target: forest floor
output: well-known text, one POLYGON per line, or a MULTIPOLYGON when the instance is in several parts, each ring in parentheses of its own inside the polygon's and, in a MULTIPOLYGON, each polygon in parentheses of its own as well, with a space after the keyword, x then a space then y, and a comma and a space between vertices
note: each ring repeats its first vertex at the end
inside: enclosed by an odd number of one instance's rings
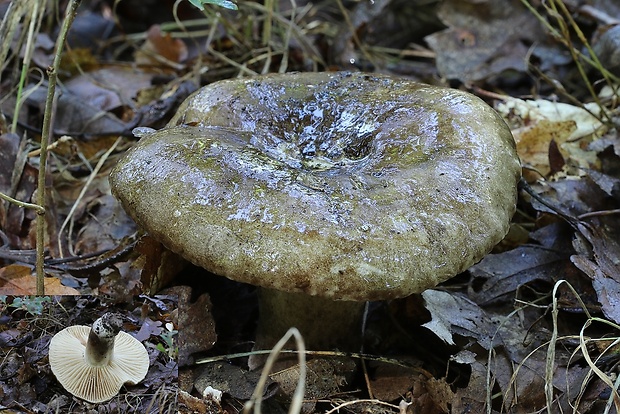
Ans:
POLYGON ((111 192, 108 176, 115 163, 138 141, 133 128, 164 128, 186 97, 199 88, 220 80, 281 72, 364 71, 460 89, 480 97, 501 115, 513 133, 524 176, 509 234, 488 256, 461 274, 424 293, 370 304, 366 317, 363 354, 308 353, 305 400, 300 410, 307 413, 619 413, 620 405, 620 141, 617 133, 620 71, 620 4, 614 0, 376 0, 204 1, 204 10, 195 7, 201 1, 122 0, 82 1, 63 48, 53 106, 47 100, 49 73, 68 1, 22 0, 0 2, 0 193, 22 203, 0 201, 0 412, 155 412, 236 413, 257 393, 263 396, 262 413, 286 413, 300 376, 297 364, 271 375, 266 385, 259 381, 261 370, 248 370, 258 312, 256 288, 209 273, 167 252, 157 241, 143 235, 111 192), (143 383, 125 386, 117 397, 95 406, 71 395, 58 384, 49 367, 47 348, 52 335, 70 324, 88 325, 110 309, 125 315, 124 328, 148 349, 151 367, 143 383), (43 123, 51 118, 46 169, 40 182, 43 123), (37 246, 44 255, 44 296, 37 298, 37 246), (45 216, 36 214, 39 200, 44 199, 45 216), (36 225, 43 216, 43 233, 36 225))

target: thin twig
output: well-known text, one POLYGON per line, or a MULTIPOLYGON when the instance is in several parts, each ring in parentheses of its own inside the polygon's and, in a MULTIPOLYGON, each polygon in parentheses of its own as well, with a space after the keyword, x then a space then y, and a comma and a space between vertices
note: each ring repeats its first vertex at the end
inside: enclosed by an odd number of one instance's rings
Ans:
POLYGON ((325 412, 325 414, 332 414, 338 412, 345 407, 357 404, 364 404, 369 403, 373 404, 380 405, 392 408, 399 411, 399 406, 383 401, 376 399, 357 399, 359 400, 348 401, 344 402, 325 412))
POLYGON ((13 198, 1 192, 0 193, 0 199, 2 199, 18 206, 18 207, 25 208, 34 209, 39 214, 44 214, 45 210, 42 206, 35 204, 24 202, 13 198))
POLYGON ((581 220, 587 218, 601 216, 620 214, 620 209, 613 209, 611 210, 593 211, 579 215, 579 216, 576 217, 581 220))
POLYGON ((46 189, 45 181, 49 138, 51 134, 51 122, 53 111, 58 69, 60 65, 63 46, 65 41, 70 27, 76 15, 81 0, 70 0, 66 10, 66 14, 57 39, 54 60, 51 66, 47 69, 48 77, 48 89, 42 129, 40 162, 38 179, 37 204, 44 209, 42 212, 37 212, 36 229, 36 248, 37 252, 36 269, 36 274, 37 280, 36 287, 37 295, 44 295, 44 280, 45 276, 44 269, 45 235, 46 227, 45 213, 46 199, 45 201, 46 189))

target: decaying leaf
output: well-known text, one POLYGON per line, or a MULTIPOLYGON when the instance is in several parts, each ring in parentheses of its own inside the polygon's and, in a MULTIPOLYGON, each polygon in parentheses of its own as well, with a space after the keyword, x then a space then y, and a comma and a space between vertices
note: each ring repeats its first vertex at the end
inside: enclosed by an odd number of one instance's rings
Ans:
POLYGON ((610 196, 616 198, 616 200, 620 201, 620 179, 607 174, 605 174, 595 170, 586 170, 587 174, 598 186, 602 190, 610 196))
MULTIPOLYGON (((350 359, 344 358, 315 358, 306 362, 306 384, 305 399, 320 399, 327 398, 336 394, 350 381, 352 375, 356 370, 355 362, 350 359)), ((278 383, 283 394, 290 397, 292 396, 299 380, 299 366, 296 365, 270 375, 271 379, 278 383)))
POLYGON ((603 227, 595 227, 581 222, 578 227, 581 234, 590 244, 592 248, 592 258, 584 254, 571 256, 571 259, 575 265, 592 279, 592 283, 597 295, 598 299, 602 306, 602 310, 606 317, 615 322, 620 324, 620 244, 609 236, 603 227))
POLYGON ((558 274, 563 274, 567 264, 570 265, 568 254, 552 250, 543 246, 524 245, 506 252, 488 255, 480 262, 469 269, 474 281, 468 293, 469 297, 480 305, 490 304, 498 301, 507 299, 505 295, 514 293, 518 288, 534 281, 544 281, 550 286, 558 274))
POLYGON ((544 177, 557 170, 552 163, 552 151, 555 149, 562 157, 564 162, 568 154, 562 149, 568 138, 576 129, 575 121, 566 121, 558 122, 542 120, 536 124, 513 131, 517 142, 517 151, 524 165, 533 169, 544 177))
POLYGON ((165 248, 161 243, 148 236, 142 236, 138 242, 136 250, 140 255, 134 264, 135 267, 141 269, 140 273, 140 277, 143 287, 143 291, 154 293, 159 291, 166 286, 173 280, 175 276, 187 266, 187 262, 178 255, 165 248))
POLYGON ((439 17, 449 28, 424 38, 436 54, 437 69, 443 77, 468 82, 484 79, 508 69, 526 71, 526 57, 528 49, 523 40, 533 40, 541 33, 539 25, 519 0, 502 1, 474 0, 449 0, 443 2, 438 13, 439 17))
POLYGON ((620 291, 620 247, 616 236, 620 230, 618 220, 614 220, 612 216, 601 215, 579 220, 578 215, 587 215, 593 211, 602 211, 617 206, 602 188, 586 177, 579 180, 564 180, 546 183, 543 188, 547 189, 546 195, 555 207, 551 208, 538 202, 531 204, 538 210, 557 215, 565 220, 573 229, 578 237, 574 240, 573 245, 577 254, 571 256, 571 260, 575 266, 591 278, 592 284, 605 316, 616 322, 620 322, 620 301, 617 296, 620 291))
POLYGON ((74 77, 64 84, 71 93, 76 97, 83 101, 89 102, 92 106, 103 111, 109 111, 122 106, 122 103, 118 93, 116 93, 111 89, 102 87, 100 83, 94 81, 92 74, 82 74, 84 75, 74 77))
POLYGON ((188 53, 187 47, 182 39, 172 38, 169 33, 162 33, 161 29, 159 25, 154 25, 147 31, 147 40, 136 54, 136 63, 140 65, 155 65, 162 62, 162 58, 171 63, 180 63, 187 59, 188 53))
POLYGON ((470 300, 463 296, 437 290, 429 289, 422 293, 425 302, 425 306, 431 314, 432 320, 422 325, 433 332, 446 343, 454 345, 453 335, 456 334, 467 337, 475 338, 479 344, 486 349, 490 349, 493 345, 494 338, 496 331, 496 327, 481 308, 470 300))
POLYGON ((449 385, 444 379, 437 379, 432 377, 428 378, 424 375, 420 374, 413 383, 412 402, 413 412, 428 413, 449 413, 448 403, 453 400, 454 394, 449 385))
MULTIPOLYGON (((36 278, 32 273, 32 267, 14 264, 0 269, 0 294, 13 295, 32 295, 36 294, 36 278)), ((45 289, 46 294, 55 295, 78 295, 81 293, 73 288, 67 287, 62 285, 59 279, 52 277, 46 277, 44 281, 45 289)))
MULTIPOLYGON (((125 134, 129 127, 127 123, 124 122, 112 113, 103 111, 88 101, 80 98, 67 90, 59 96, 58 100, 54 133, 61 135, 79 135, 87 133, 89 131, 97 131, 98 134, 125 134)), ((44 109, 47 87, 31 85, 28 90, 28 98, 26 102, 34 107, 44 109)))
POLYGON ((598 164, 595 152, 587 150, 585 146, 589 142, 605 133, 607 128, 600 120, 601 112, 600 107, 593 103, 585 104, 583 108, 567 104, 539 99, 526 101, 514 98, 507 98, 504 102, 498 104, 496 109, 506 118, 510 125, 517 144, 517 150, 523 164, 533 169, 545 178, 556 170, 552 164, 554 146, 559 153, 572 169, 570 172, 574 175, 583 175, 582 171, 574 168, 589 168, 598 164))
POLYGON ((420 372, 420 368, 412 367, 408 367, 387 363, 371 363, 368 367, 372 370, 373 374, 370 380, 370 384, 374 397, 383 401, 394 401, 403 396, 411 389, 414 382, 417 379, 420 372))
POLYGON ((467 387, 458 388, 454 394, 452 401, 452 408, 454 413, 463 413, 467 412, 476 413, 482 413, 487 405, 487 400, 489 397, 489 386, 487 378, 487 368, 485 363, 475 361, 470 364, 471 368, 470 378, 467 387))
POLYGON ((8 133, 0 135, 0 191, 10 195, 13 185, 13 177, 16 168, 20 171, 20 166, 15 164, 19 155, 21 138, 17 135, 8 133))
MULTIPOLYGON (((506 118, 513 128, 512 129, 537 123, 544 120, 558 122, 573 121, 576 127, 565 140, 572 141, 586 137, 594 136, 598 137, 602 135, 607 131, 607 127, 600 121, 601 113, 601 108, 595 103, 587 103, 580 107, 564 103, 551 101, 542 99, 530 100, 523 100, 516 98, 506 97, 505 101, 497 104, 496 110, 506 118)), ((514 138, 518 141, 518 136, 514 138)))
POLYGON ((91 197, 86 198, 85 203, 83 203, 81 211, 83 215, 80 219, 83 223, 75 247, 75 251, 81 254, 85 254, 98 252, 106 250, 111 250, 119 246, 124 238, 128 237, 136 231, 135 223, 129 218, 115 198, 108 194, 103 195, 93 190, 91 197))

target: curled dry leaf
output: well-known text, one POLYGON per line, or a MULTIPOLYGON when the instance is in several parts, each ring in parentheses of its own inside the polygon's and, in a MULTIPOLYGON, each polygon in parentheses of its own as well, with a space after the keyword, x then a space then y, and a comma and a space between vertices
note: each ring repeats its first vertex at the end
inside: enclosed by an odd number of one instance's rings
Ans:
POLYGON ((575 255, 570 258, 575 265, 592 279, 593 286, 597 293, 598 299, 602 306, 602 310, 605 316, 616 323, 620 323, 620 298, 618 292, 620 292, 620 244, 607 233, 604 227, 597 227, 589 225, 585 223, 581 223, 578 228, 582 236, 589 242, 592 247, 592 255, 575 255))

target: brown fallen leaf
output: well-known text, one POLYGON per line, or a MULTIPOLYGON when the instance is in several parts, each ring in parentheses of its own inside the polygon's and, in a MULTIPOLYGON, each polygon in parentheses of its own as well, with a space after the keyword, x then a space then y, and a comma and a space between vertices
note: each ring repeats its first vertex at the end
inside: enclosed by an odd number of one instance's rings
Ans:
POLYGON ((543 176, 548 176, 552 168, 550 160, 550 146, 552 141, 561 155, 566 159, 566 154, 562 154, 561 146, 576 129, 576 125, 574 121, 565 121, 559 122, 546 120, 542 120, 535 124, 513 131, 516 138, 518 154, 524 165, 527 165, 534 169, 543 176))
POLYGON ((595 226, 585 223, 580 223, 577 228, 581 234, 590 244, 592 249, 592 253, 584 252, 570 257, 575 265, 592 279, 593 287, 597 294, 598 300, 602 306, 602 310, 605 316, 616 323, 620 323, 620 244, 609 235, 608 235, 603 226, 595 226))
MULTIPOLYGON (((147 235, 140 238, 136 247, 136 250, 140 255, 135 262, 135 266, 141 269, 141 280, 143 287, 143 291, 152 293, 160 291, 171 282, 177 274, 187 266, 187 262, 179 256, 165 248, 161 243, 147 235)), ((186 296, 181 295, 182 299, 186 296)))
MULTIPOLYGON (((0 269, 0 294, 15 295, 32 295, 36 294, 36 278, 32 273, 31 267, 27 266, 13 264, 0 269)), ((51 295, 78 295, 80 294, 77 290, 62 285, 59 279, 50 277, 46 277, 44 281, 45 293, 51 295)))
POLYGON ((571 251, 555 251, 546 246, 524 245, 506 252, 488 255, 480 262, 469 269, 472 278, 472 282, 469 288, 468 297, 480 305, 486 305, 495 304, 512 297, 515 291, 524 286, 544 283, 551 286, 559 274, 566 275, 574 273, 573 266, 570 261, 571 251))
MULTIPOLYGON (((350 383, 353 375, 356 370, 356 365, 354 361, 348 358, 328 357, 310 359, 306 364, 307 373, 305 380, 305 398, 311 400, 328 398, 339 393, 343 387, 350 383)), ((292 397, 300 378, 300 366, 298 364, 274 373, 270 375, 270 378, 279 384, 280 393, 288 397, 292 397)))
POLYGON ((446 413, 450 412, 448 405, 454 398, 454 393, 444 379, 437 379, 433 377, 428 378, 424 375, 420 374, 417 379, 413 382, 412 400, 411 400, 413 412, 428 413, 446 413))
POLYGON ((20 137, 16 134, 7 133, 9 134, 0 134, 0 191, 10 194, 12 187, 12 178, 14 169, 15 169, 20 149, 20 137))
POLYGON ((467 387, 459 388, 455 392, 451 401, 452 408, 452 412, 459 413, 469 412, 474 413, 478 412, 480 413, 484 412, 486 405, 487 391, 489 386, 487 376, 487 369, 486 365, 477 361, 470 364, 471 370, 470 378, 467 387))
POLYGON ((422 293, 426 309, 430 312, 432 320, 422 325, 446 343, 455 346, 453 335, 459 335, 475 339, 484 349, 490 349, 500 343, 501 339, 495 335, 497 328, 482 308, 463 295, 433 289, 429 289, 422 293))
POLYGON ((617 207, 616 203, 609 204, 611 200, 603 190, 591 180, 586 177, 578 180, 562 180, 545 184, 547 190, 546 199, 541 198, 532 204, 535 209, 551 213, 560 217, 570 224, 578 237, 572 243, 576 253, 571 255, 570 259, 574 265, 591 279, 593 288, 602 307, 603 312, 607 318, 616 322, 620 322, 620 301, 617 296, 620 289, 620 245, 616 239, 619 230, 618 221, 613 215, 591 216, 591 213, 617 207))
POLYGON ((436 54, 437 69, 443 77, 469 82, 484 79, 508 69, 525 72, 528 49, 522 40, 541 39, 540 26, 519 0, 499 1, 448 0, 443 2, 438 11, 438 17, 448 28, 426 37, 426 41, 436 54))
MULTIPOLYGON (((98 135, 120 135, 127 134, 128 129, 131 129, 131 125, 118 118, 113 112, 104 112, 98 107, 94 105, 89 101, 79 97, 67 90, 60 95, 57 101, 57 107, 54 125, 54 134, 59 135, 86 135, 95 133, 98 135)), ((33 110, 43 112, 47 91, 46 87, 35 85, 29 85, 27 90, 28 97, 25 103, 33 110)))
POLYGON ((406 367, 394 364, 380 363, 371 363, 369 365, 373 371, 373 375, 370 380, 370 384, 374 397, 383 401, 394 401, 405 395, 411 388, 413 383, 418 376, 421 369, 416 367, 406 367))
POLYGON ((123 105, 118 93, 95 82, 90 74, 85 74, 75 77, 66 82, 65 85, 68 91, 72 93, 77 98, 82 101, 87 102, 93 107, 103 111, 110 111, 123 105))
POLYGON ((174 38, 168 33, 162 33, 161 29, 159 25, 154 25, 147 31, 147 40, 136 54, 136 63, 140 65, 158 64, 157 57, 158 55, 171 62, 177 63, 182 62, 188 58, 188 50, 183 40, 174 38))
POLYGON ((524 166, 528 167, 538 173, 524 176, 530 182, 534 181, 542 176, 547 177, 558 173, 562 170, 570 175, 583 176, 583 168, 590 168, 600 164, 596 158, 595 152, 586 148, 587 144, 605 134, 608 128, 596 117, 600 115, 600 108, 587 104, 583 108, 573 105, 540 99, 532 100, 524 100, 508 97, 502 103, 497 104, 497 109, 510 125, 517 147, 517 151, 524 166))

